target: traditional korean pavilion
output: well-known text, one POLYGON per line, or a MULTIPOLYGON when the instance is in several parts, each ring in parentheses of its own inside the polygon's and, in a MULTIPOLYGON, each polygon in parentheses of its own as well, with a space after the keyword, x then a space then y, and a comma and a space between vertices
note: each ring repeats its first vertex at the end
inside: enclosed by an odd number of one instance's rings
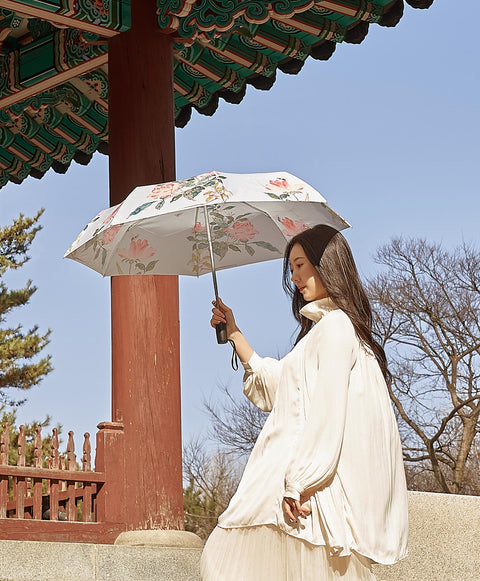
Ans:
MULTIPOLYGON (((64 174, 72 162, 87 165, 96 151, 109 155, 111 204, 119 203, 136 186, 175 179, 174 127, 184 127, 193 114, 214 115, 220 98, 230 103, 241 103, 248 85, 267 91, 275 82, 278 73, 297 74, 308 57, 325 61, 333 56, 338 42, 362 43, 371 25, 392 27, 400 22, 406 3, 415 8, 428 8, 434 0, 105 0, 0 0, 0 188, 10 181, 18 185, 29 176, 40 179, 49 170, 64 174)), ((127 529, 162 528, 183 529, 181 462, 178 285, 177 276, 145 276, 112 277, 112 421, 124 425, 129 463, 124 475, 127 498, 127 529)))

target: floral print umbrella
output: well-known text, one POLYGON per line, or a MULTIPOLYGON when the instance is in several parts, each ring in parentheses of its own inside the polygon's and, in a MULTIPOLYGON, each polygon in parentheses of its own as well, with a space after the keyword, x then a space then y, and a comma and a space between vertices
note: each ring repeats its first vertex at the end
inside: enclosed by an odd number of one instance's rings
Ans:
POLYGON ((296 234, 319 223, 326 224, 340 230, 350 225, 329 207, 322 195, 304 181, 286 172, 247 174, 234 174, 213 171, 187 179, 155 185, 138 187, 119 205, 102 211, 84 228, 65 255, 105 275, 158 274, 199 275, 213 271, 282 257, 286 242, 296 234))

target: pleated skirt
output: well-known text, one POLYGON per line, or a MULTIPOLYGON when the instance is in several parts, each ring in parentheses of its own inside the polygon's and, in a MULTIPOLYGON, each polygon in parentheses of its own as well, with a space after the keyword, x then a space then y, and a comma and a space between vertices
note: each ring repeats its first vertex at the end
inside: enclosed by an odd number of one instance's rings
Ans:
POLYGON ((370 559, 354 553, 346 557, 331 557, 324 546, 315 546, 305 541, 293 537, 281 531, 272 525, 228 529, 216 528, 207 540, 201 559, 201 581, 371 581, 376 581, 372 572, 370 559))

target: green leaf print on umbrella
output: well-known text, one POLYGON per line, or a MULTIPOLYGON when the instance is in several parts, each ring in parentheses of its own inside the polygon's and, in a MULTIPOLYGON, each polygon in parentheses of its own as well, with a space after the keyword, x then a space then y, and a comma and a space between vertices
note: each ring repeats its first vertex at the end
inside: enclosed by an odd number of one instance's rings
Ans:
POLYGON ((130 216, 138 214, 159 200, 155 206, 155 210, 161 210, 167 201, 173 203, 184 197, 191 201, 196 201, 197 197, 201 194, 199 199, 207 203, 217 200, 223 202, 227 200, 232 194, 224 186, 223 181, 227 177, 220 175, 213 171, 181 181, 164 183, 156 185, 146 197, 152 200, 141 205, 131 212, 130 216))

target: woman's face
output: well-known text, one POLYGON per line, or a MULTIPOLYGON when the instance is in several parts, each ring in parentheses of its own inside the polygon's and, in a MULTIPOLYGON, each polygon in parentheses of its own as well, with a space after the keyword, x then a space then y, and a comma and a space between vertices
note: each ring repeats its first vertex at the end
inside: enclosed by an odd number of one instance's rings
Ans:
POLYGON ((302 247, 299 243, 295 243, 292 248, 289 257, 291 273, 291 280, 296 285, 306 302, 328 297, 328 293, 322 283, 318 273, 312 264, 308 259, 302 247))

